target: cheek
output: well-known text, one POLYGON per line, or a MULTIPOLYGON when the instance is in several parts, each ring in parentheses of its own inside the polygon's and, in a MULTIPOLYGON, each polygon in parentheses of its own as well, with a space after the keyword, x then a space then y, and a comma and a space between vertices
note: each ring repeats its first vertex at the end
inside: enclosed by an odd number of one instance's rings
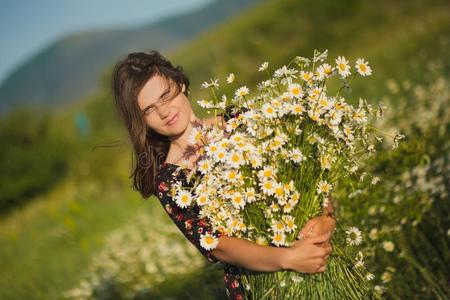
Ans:
POLYGON ((155 119, 151 119, 150 117, 146 119, 146 123, 149 128, 158 133, 162 134, 164 129, 163 128, 163 124, 161 122, 157 122, 155 119))

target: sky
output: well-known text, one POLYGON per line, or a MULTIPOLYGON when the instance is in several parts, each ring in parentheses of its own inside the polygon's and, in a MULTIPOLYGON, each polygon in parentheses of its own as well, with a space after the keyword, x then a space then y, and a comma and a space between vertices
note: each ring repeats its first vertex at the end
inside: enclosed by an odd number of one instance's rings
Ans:
POLYGON ((170 16, 174 16, 200 8, 216 0, 116 0, 0 0, 0 84, 10 72, 26 60, 55 40, 65 35, 76 32, 97 29, 116 27, 138 26, 155 22, 170 16))

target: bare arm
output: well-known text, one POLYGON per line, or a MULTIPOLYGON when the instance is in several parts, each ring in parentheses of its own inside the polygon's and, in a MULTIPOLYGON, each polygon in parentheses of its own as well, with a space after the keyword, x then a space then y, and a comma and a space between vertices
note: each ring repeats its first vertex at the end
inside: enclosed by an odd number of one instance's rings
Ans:
POLYGON ((322 244, 329 238, 330 234, 323 234, 318 236, 294 241, 290 247, 281 247, 263 246, 253 242, 238 238, 223 236, 219 238, 219 242, 216 248, 210 251, 218 260, 254 271, 270 272, 284 270, 292 270, 307 273, 324 272, 328 256, 331 252, 331 246, 321 247, 317 244, 322 244))
POLYGON ((264 246, 258 244, 247 240, 233 237, 223 236, 219 238, 219 242, 216 248, 211 252, 215 257, 220 260, 234 265, 257 271, 265 271, 269 272, 282 270, 286 268, 283 261, 287 256, 287 248, 264 246))

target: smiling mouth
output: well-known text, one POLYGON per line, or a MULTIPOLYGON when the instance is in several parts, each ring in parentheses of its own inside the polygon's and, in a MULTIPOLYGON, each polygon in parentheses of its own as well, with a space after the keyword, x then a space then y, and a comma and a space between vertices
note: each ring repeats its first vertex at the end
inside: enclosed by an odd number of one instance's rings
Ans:
POLYGON ((166 124, 167 125, 172 125, 178 120, 179 112, 175 114, 166 124))

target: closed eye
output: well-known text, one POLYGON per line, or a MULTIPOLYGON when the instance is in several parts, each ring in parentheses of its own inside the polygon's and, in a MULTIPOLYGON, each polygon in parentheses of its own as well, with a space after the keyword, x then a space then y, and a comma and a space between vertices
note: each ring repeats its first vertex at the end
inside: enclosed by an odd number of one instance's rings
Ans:
MULTIPOLYGON (((160 97, 160 98, 157 102, 163 103, 168 101, 171 98, 166 96, 170 94, 170 89, 167 89, 160 97)), ((154 104, 151 104, 144 109, 143 114, 145 115, 154 110, 155 107, 154 104)))

